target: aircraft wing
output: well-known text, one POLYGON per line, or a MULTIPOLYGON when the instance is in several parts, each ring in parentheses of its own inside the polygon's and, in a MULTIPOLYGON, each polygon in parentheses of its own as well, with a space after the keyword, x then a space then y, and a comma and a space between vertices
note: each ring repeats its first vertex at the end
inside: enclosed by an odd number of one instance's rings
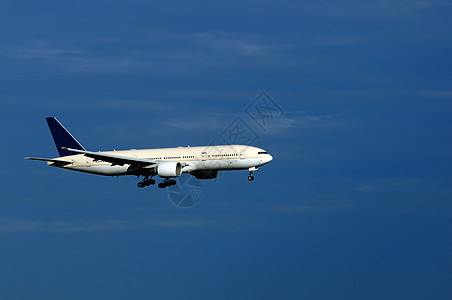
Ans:
POLYGON ((121 156, 112 154, 108 154, 100 152, 94 152, 83 150, 61 147, 65 150, 78 153, 84 154, 85 156, 111 163, 114 165, 123 165, 128 164, 137 166, 142 167, 148 167, 153 165, 157 165, 157 161, 153 160, 139 158, 127 156, 121 156))

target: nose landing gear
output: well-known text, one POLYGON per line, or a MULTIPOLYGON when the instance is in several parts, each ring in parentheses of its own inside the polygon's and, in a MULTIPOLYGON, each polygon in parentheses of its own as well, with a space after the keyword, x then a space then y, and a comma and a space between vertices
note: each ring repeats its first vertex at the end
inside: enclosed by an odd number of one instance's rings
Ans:
POLYGON ((255 167, 251 167, 250 169, 249 167, 249 173, 250 171, 248 178, 249 181, 253 181, 254 179, 254 175, 253 177, 254 172, 258 170, 259 169, 255 167))

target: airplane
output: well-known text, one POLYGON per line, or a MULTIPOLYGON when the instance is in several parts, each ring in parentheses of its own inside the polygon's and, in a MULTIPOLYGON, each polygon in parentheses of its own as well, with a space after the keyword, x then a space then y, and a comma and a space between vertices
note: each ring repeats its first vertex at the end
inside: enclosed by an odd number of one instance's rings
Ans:
POLYGON ((191 174, 198 179, 213 179, 217 177, 219 171, 240 170, 248 169, 249 173, 248 180, 253 182, 255 170, 268 163, 274 158, 263 149, 245 145, 230 145, 165 148, 113 151, 103 151, 95 152, 86 150, 55 117, 47 117, 46 120, 60 157, 52 158, 25 157, 25 159, 47 162, 47 165, 75 171, 108 176, 134 175, 138 177, 143 176, 142 180, 137 183, 137 187, 142 188, 156 184, 154 176, 158 176, 163 179, 158 185, 159 188, 165 188, 177 184, 174 179, 185 173, 191 174))

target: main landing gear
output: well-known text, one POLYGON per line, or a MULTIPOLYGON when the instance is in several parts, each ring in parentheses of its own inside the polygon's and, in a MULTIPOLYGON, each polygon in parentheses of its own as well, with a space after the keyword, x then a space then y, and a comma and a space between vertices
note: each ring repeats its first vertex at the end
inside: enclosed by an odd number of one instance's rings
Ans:
POLYGON ((155 180, 151 178, 145 177, 143 180, 137 183, 137 187, 139 188, 143 188, 150 185, 154 185, 156 182, 155 180))
MULTIPOLYGON (((146 187, 150 185, 153 185, 157 182, 153 179, 148 177, 145 177, 142 181, 138 182, 137 185, 138 188, 142 188, 146 187)), ((176 180, 167 178, 158 184, 159 189, 160 188, 164 188, 176 185, 176 180)))
POLYGON ((165 188, 176 184, 176 180, 166 178, 167 179, 165 179, 161 182, 158 184, 159 189, 160 188, 165 188))

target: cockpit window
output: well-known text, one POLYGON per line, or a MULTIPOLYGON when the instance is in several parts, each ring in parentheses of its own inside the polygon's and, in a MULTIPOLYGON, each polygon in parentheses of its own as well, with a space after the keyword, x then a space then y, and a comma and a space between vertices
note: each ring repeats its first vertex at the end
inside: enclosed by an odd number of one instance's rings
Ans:
POLYGON ((259 151, 258 154, 269 154, 267 152, 263 151, 259 151))

